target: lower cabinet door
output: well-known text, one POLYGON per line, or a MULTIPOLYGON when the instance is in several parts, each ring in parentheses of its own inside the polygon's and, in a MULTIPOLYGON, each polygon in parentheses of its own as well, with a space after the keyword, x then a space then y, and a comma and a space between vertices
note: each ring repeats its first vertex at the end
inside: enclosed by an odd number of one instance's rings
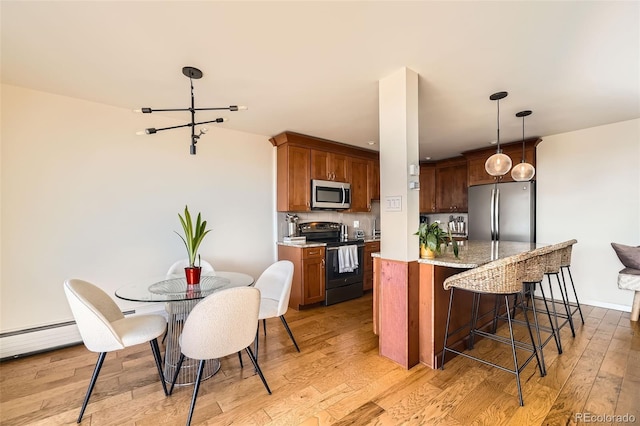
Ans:
POLYGON ((305 305, 325 301, 325 264, 324 257, 321 258, 314 258, 304 259, 302 263, 303 275, 303 304, 305 305))

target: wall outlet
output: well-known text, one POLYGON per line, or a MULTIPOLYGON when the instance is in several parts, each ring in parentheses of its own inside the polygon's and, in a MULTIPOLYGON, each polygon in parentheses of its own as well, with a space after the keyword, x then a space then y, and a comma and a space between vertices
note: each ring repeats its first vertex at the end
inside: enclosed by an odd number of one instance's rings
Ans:
POLYGON ((357 220, 353 222, 353 226, 356 228, 360 227, 359 226, 359 220, 358 222, 357 220))

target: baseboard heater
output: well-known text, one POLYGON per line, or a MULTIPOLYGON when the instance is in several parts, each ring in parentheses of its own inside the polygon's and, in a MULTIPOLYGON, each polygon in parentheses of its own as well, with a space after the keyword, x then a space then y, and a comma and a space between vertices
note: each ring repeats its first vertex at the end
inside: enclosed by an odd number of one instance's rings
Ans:
MULTIPOLYGON (((29 328, 21 330, 0 333, 0 361, 8 360, 57 349, 78 344, 83 342, 75 321, 67 321, 48 325, 29 328)), ((137 312, 134 310, 122 312, 126 315, 132 315, 137 312)))

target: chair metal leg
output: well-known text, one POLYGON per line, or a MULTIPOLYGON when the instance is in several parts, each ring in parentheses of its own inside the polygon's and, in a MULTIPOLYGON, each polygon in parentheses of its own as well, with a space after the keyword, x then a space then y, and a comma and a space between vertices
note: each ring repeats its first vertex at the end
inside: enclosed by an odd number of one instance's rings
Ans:
POLYGON ((100 371, 106 356, 107 352, 101 352, 99 356, 95 366, 93 374, 83 402, 79 416, 76 423, 80 423, 82 419, 84 413, 91 394, 94 387, 100 371))
POLYGON ((178 362, 176 366, 176 370, 173 377, 171 386, 169 391, 169 395, 171 395, 173 391, 175 384, 183 362, 185 357, 185 355, 181 353, 178 362))
POLYGON ((241 368, 243 368, 243 362, 241 352, 242 351, 238 351, 238 355, 239 361, 241 368))
POLYGON ((555 305, 553 302, 553 295, 551 291, 551 294, 553 310, 553 318, 552 318, 551 310, 549 308, 545 293, 544 292, 544 287, 541 281, 540 289, 543 300, 549 321, 551 330, 557 347, 558 353, 561 354, 563 353, 561 341, 558 327, 557 322, 557 316, 555 310, 555 305), (553 319, 554 317, 556 321, 555 327, 553 319))
POLYGON ((259 330, 260 326, 259 325, 259 320, 258 322, 258 326, 256 331, 256 335, 254 343, 254 351, 256 359, 257 361, 258 355, 258 346, 259 330))
POLYGON ((166 385, 164 375, 163 376, 162 360, 157 339, 157 338, 150 341, 152 351, 158 371, 160 379, 165 395, 165 396, 169 396, 166 385))
MULTIPOLYGON (((566 292, 566 286, 564 290, 558 273, 555 274, 562 300, 565 310, 567 316, 567 320, 569 324, 573 337, 575 337, 575 330, 571 313, 571 307, 569 306, 568 295, 566 292)), ((564 322, 563 324, 563 325, 567 322, 564 322)))
POLYGON ((188 417, 186 425, 189 426, 191 423, 192 418, 194 409, 195 408, 196 400, 200 385, 201 381, 202 374, 206 361, 207 360, 200 360, 198 368, 196 381, 194 385, 194 389, 191 403, 188 417))
MULTIPOLYGON (((540 329, 538 320, 537 311, 535 304, 535 301, 533 297, 535 285, 537 283, 525 283, 525 299, 527 299, 527 305, 529 305, 529 300, 526 296, 527 293, 529 293, 531 297, 531 301, 530 305, 533 312, 533 318, 536 335, 538 344, 537 346, 539 354, 538 360, 540 369, 540 372, 542 377, 546 376, 546 365, 544 359, 543 349, 543 345, 540 333, 540 329)), ((525 311, 525 315, 527 307, 524 306, 524 300, 523 303, 523 311, 525 311)), ((525 318, 528 324, 528 318, 525 316, 525 318)), ((533 342, 533 335, 532 340, 533 342)))
MULTIPOLYGON (((278 318, 280 318, 286 330, 294 345, 298 352, 300 352, 300 350, 296 341, 292 333, 284 316, 285 315, 282 315, 278 318)), ((265 328, 266 330, 266 325, 265 328)))
POLYGON ((168 322, 162 339, 162 344, 164 344, 168 333, 168 322))
POLYGON ((475 342, 475 335, 474 331, 476 330, 480 299, 480 294, 476 293, 473 293, 472 308, 472 314, 470 330, 469 341, 468 346, 469 344, 469 349, 473 349, 475 342))
MULTIPOLYGON (((505 295, 506 312, 509 328, 511 345, 514 363, 514 372, 516 376, 516 380, 519 399, 520 406, 524 405, 523 401, 520 377, 519 367, 517 359, 516 349, 511 318, 511 313, 509 307, 509 296, 505 295)), ((535 351, 535 344, 534 349, 535 351)))
POLYGON ((573 291, 576 302, 577 308, 579 312, 581 319, 583 325, 584 323, 584 319, 583 314, 581 310, 581 306, 579 301, 569 266, 565 266, 567 267, 561 267, 561 269, 562 279, 565 284, 565 292, 568 296, 568 292, 566 290, 566 282, 564 276, 563 269, 566 268, 567 270, 570 281, 573 291))
POLYGON ((257 359, 251 351, 249 347, 245 348, 245 349, 250 359, 254 365, 256 371, 259 375, 269 395, 272 393, 262 372, 258 364, 257 359))
POLYGON ((266 338, 266 319, 263 319, 263 329, 264 335, 266 338))
MULTIPOLYGON (((522 307, 523 313, 525 320, 526 326, 529 332, 534 352, 538 365, 541 376, 544 377, 546 374, 546 367, 544 362, 543 351, 543 347, 540 336, 539 329, 535 307, 533 308, 534 320, 537 336, 537 344, 531 329, 531 325, 528 318, 527 312, 527 308, 525 305, 525 298, 526 290, 522 296, 522 307)), ((528 285, 527 283, 523 283, 526 289, 528 285)))
POLYGON ((444 342, 442 356, 442 360, 440 368, 442 370, 444 370, 445 356, 447 348, 447 342, 451 315, 451 311, 453 298, 454 288, 450 288, 450 294, 448 310, 446 325, 444 336, 444 342))

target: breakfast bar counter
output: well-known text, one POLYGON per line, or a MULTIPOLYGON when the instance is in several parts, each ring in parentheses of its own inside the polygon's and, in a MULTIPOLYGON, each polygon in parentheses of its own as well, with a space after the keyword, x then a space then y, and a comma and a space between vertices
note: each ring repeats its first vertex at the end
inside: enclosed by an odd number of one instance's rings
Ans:
MULTIPOLYGON (((443 247, 440 255, 434 259, 422 259, 408 263, 381 258, 378 252, 374 256, 374 331, 379 337, 379 350, 381 355, 393 360, 406 368, 410 368, 419 363, 435 368, 440 365, 448 309, 449 291, 444 290, 443 283, 446 278, 468 269, 474 268, 492 261, 525 252, 548 245, 543 244, 502 241, 498 242, 469 240, 460 245, 458 258, 454 257, 452 246, 443 247), (397 276, 406 275, 406 282, 398 281, 397 276)), ((460 329, 457 335, 449 338, 449 344, 458 340, 456 344, 462 349, 469 329, 462 327, 469 321, 473 296, 469 293, 456 298, 451 321, 451 329, 460 329)), ((481 297, 480 314, 491 312, 494 307, 495 297, 488 295, 481 297)))

